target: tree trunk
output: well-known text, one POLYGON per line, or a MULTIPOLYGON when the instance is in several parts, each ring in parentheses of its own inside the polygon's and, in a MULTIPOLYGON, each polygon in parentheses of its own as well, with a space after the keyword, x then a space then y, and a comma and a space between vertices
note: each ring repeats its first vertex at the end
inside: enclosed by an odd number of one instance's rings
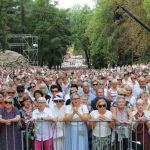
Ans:
POLYGON ((90 59, 87 49, 84 50, 87 63, 89 69, 91 67, 90 64, 90 59))

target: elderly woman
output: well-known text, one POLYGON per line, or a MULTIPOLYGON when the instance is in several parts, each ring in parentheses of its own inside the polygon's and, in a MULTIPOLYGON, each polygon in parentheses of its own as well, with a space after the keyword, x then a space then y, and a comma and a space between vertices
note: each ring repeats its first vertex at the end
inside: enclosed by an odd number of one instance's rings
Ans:
POLYGON ((134 107, 136 102, 136 98, 133 96, 132 89, 129 85, 125 85, 124 88, 126 91, 126 105, 131 108, 133 109, 133 107, 134 107))
POLYGON ((140 95, 140 96, 143 101, 144 105, 144 110, 150 111, 150 97, 148 93, 145 92, 140 95))
POLYGON ((116 130, 116 136, 118 137, 117 148, 118 149, 123 146, 123 150, 126 150, 128 145, 128 140, 130 136, 130 130, 129 126, 131 122, 132 118, 132 114, 130 109, 126 107, 126 101, 125 97, 121 96, 118 96, 116 100, 116 107, 115 107, 112 109, 111 109, 113 116, 113 117, 116 122, 116 127, 115 132, 116 130))
POLYGON ((61 93, 56 94, 55 98, 53 100, 55 104, 55 105, 52 111, 54 119, 56 122, 56 127, 54 133, 53 140, 54 138, 54 150, 64 150, 64 144, 65 126, 64 122, 61 121, 64 121, 65 112, 65 108, 64 101, 63 93, 59 92, 61 93))
POLYGON ((137 111, 134 111, 133 114, 133 118, 135 122, 134 124, 135 130, 135 137, 137 138, 136 140, 140 141, 142 144, 141 149, 146 150, 150 150, 150 137, 149 135, 150 131, 149 133, 150 129, 150 121, 147 120, 150 120, 150 112, 146 110, 144 110, 144 101, 142 99, 138 99, 136 103, 137 111))
POLYGON ((14 107, 13 100, 12 98, 6 98, 4 101, 5 105, 4 108, 0 109, 0 121, 1 125, 0 132, 0 149, 3 150, 21 150, 22 148, 21 137, 21 133, 19 129, 20 129, 18 124, 20 120, 20 115, 18 109, 14 107))
POLYGON ((47 108, 46 105, 46 101, 45 97, 41 97, 37 100, 38 104, 38 108, 33 111, 32 116, 32 121, 36 122, 35 123, 35 133, 36 137, 35 144, 35 150, 43 150, 44 147, 44 150, 53 150, 53 134, 52 125, 51 121, 53 121, 53 118, 51 109, 47 108))
POLYGON ((32 99, 28 96, 27 96, 23 98, 23 107, 19 110, 21 117, 22 125, 22 129, 25 129, 26 127, 26 123, 28 123, 28 120, 29 122, 32 116, 32 99))
POLYGON ((66 108, 65 121, 67 122, 66 127, 66 132, 65 149, 68 150, 88 150, 88 137, 87 132, 86 121, 87 121, 89 117, 89 113, 88 109, 86 105, 82 105, 80 101, 80 98, 78 94, 72 94, 71 97, 71 105, 66 106, 66 108))
POLYGON ((93 140, 92 142, 93 146, 92 150, 110 150, 111 133, 111 129, 113 126, 112 117, 112 113, 110 111, 106 110, 107 104, 105 100, 103 99, 99 99, 96 104, 96 108, 98 109, 93 111, 89 114, 91 115, 91 119, 98 120, 95 122, 89 122, 89 124, 93 129, 93 140))
MULTIPOLYGON (((29 123, 30 120, 32 116, 32 109, 33 111, 32 104, 32 98, 31 100, 30 96, 25 96, 23 99, 23 107, 20 109, 19 110, 21 117, 21 129, 25 131, 28 123, 29 123)), ((31 141, 31 137, 33 137, 33 134, 32 130, 28 130, 28 135, 31 135, 27 138, 29 138, 29 147, 33 147, 34 143, 32 139, 31 141)), ((28 142, 26 140, 27 133, 26 131, 24 135, 23 133, 24 142, 28 142)), ((32 126, 32 124, 29 124, 28 128, 30 129, 32 126)), ((27 148, 26 146, 28 145, 24 145, 24 149, 28 149, 27 148)))

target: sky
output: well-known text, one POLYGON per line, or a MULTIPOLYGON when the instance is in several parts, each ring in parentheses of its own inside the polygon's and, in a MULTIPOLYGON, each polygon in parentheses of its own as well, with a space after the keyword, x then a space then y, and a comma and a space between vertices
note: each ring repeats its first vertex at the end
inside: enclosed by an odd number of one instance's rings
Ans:
POLYGON ((86 5, 85 4, 91 7, 95 6, 94 5, 94 0, 57 0, 60 8, 65 8, 65 9, 73 7, 74 5, 78 4, 82 6, 86 5))

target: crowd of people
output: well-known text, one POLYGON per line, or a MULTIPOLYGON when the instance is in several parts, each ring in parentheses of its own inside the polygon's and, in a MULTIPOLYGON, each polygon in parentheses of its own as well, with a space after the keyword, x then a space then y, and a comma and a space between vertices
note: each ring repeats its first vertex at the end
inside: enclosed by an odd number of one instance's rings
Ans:
POLYGON ((150 150, 150 63, 148 64, 144 64, 130 65, 112 68, 110 67, 97 70, 91 69, 61 70, 50 70, 46 67, 38 67, 32 66, 24 68, 0 68, 0 146, 0 150, 19 150, 23 149, 27 150, 27 145, 30 149, 41 150, 112 150, 127 150, 128 148, 132 148, 136 150, 150 150), (31 131, 30 139, 25 138, 30 129, 31 131), (22 131, 25 131, 25 135, 22 136, 22 131))

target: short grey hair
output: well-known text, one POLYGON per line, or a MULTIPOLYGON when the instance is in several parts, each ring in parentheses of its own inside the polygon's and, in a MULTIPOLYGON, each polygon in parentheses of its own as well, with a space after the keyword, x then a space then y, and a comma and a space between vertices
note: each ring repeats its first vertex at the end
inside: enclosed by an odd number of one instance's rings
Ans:
POLYGON ((87 85, 90 86, 89 83, 90 82, 85 81, 84 83, 83 81, 83 86, 87 85))

